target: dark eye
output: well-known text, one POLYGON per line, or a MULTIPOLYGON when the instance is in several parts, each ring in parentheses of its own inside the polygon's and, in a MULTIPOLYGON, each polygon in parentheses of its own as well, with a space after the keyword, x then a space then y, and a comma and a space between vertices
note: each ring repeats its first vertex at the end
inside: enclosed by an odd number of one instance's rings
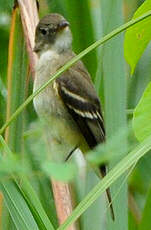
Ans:
POLYGON ((45 35, 48 34, 48 30, 44 28, 40 28, 40 30, 41 34, 45 35))

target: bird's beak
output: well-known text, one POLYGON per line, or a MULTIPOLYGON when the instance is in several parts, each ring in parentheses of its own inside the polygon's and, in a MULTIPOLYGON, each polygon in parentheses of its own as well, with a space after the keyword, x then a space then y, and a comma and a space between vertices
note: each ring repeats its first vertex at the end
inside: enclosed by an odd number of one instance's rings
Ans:
POLYGON ((61 22, 60 23, 58 27, 58 30, 61 30, 67 27, 68 25, 69 27, 69 22, 65 20, 61 22))

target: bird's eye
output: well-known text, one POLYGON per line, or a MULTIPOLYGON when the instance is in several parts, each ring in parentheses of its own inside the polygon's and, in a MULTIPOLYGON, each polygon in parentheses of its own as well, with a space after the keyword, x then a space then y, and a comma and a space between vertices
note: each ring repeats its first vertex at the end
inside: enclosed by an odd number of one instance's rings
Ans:
POLYGON ((44 28, 40 28, 40 30, 41 34, 46 35, 48 32, 48 30, 44 28))

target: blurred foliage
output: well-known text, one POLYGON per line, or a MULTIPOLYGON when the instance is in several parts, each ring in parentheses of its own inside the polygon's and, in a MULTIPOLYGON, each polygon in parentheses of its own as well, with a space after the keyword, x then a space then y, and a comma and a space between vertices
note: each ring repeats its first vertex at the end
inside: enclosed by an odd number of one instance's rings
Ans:
MULTIPOLYGON (((117 42, 114 40, 107 50, 103 47, 93 51, 83 58, 85 64, 91 74, 93 80, 95 79, 96 86, 99 94, 108 113, 108 124, 112 121, 108 128, 108 133, 112 125, 120 132, 109 143, 108 147, 111 153, 119 153, 124 154, 125 148, 122 143, 126 140, 127 129, 121 128, 125 134, 119 131, 122 122, 125 123, 126 109, 123 103, 127 91, 127 109, 134 109, 142 96, 142 98, 135 111, 135 118, 137 112, 141 113, 145 111, 143 115, 143 121, 139 122, 137 134, 139 140, 146 135, 146 129, 144 133, 143 126, 148 128, 148 134, 150 134, 150 98, 145 99, 147 91, 143 94, 144 91, 151 79, 151 45, 149 45, 138 62, 133 77, 130 77, 130 71, 129 66, 124 63, 122 55, 122 36, 117 38, 117 42), (110 98, 111 106, 109 106, 107 98, 107 93, 110 98), (115 104, 114 92, 117 95, 115 104), (121 109, 118 107, 121 102, 121 109)), ((12 131, 13 135, 12 139, 9 144, 12 149, 11 141, 14 143, 13 151, 19 149, 20 156, 6 157, 1 157, 0 160, 2 166, 0 170, 0 178, 9 174, 21 172, 26 174, 43 207, 44 211, 55 228, 58 226, 51 186, 47 175, 51 174, 55 174, 54 165, 45 164, 47 157, 47 151, 42 131, 31 103, 25 111, 23 119, 23 126, 16 129, 18 131, 12 131), (18 147, 21 137, 22 141, 21 148, 18 147), (18 137, 18 142, 14 142, 13 137, 16 141, 18 137)), ((104 34, 117 26, 122 24, 122 10, 123 8, 124 17, 123 21, 127 21, 132 18, 135 11, 144 1, 142 0, 125 0, 121 1, 122 8, 121 10, 115 8, 115 0, 111 1, 95 0, 84 0, 80 1, 74 0, 39 0, 40 4, 40 17, 51 12, 57 12, 63 14, 70 22, 73 35, 73 47, 75 52, 78 53, 87 47, 104 34)), ((137 207, 142 214, 142 219, 138 229, 138 223, 133 212, 129 211, 129 230, 150 230, 150 220, 149 216, 151 210, 150 206, 151 194, 150 190, 151 160, 150 154, 147 154, 137 165, 130 176, 128 182, 130 190, 136 202, 137 207)), ((0 54, 0 127, 5 122, 6 116, 7 92, 7 79, 8 57, 8 48, 11 18, 14 0, 0 0, 0 47, 2 51, 0 54)), ((98 203, 102 203, 102 199, 92 205, 81 218, 81 230, 88 230, 93 229, 98 230, 105 229, 104 224, 104 217, 99 219, 102 209, 98 203), (103 227, 100 228, 101 222, 103 227)), ((77 202, 83 199, 86 193, 91 190, 98 181, 93 173, 89 170, 86 181, 82 177, 78 169, 75 186, 77 190, 76 198, 77 202)), ((7 202, 3 205, 9 209, 13 208, 13 202, 20 201, 19 211, 23 206, 29 215, 29 221, 33 218, 31 214, 32 207, 26 204, 25 197, 22 199, 17 191, 21 191, 19 186, 11 182, 2 187, 3 191, 12 187, 12 198, 6 197, 7 202)), ((14 99, 14 111, 18 106, 28 95, 32 93, 32 80, 29 81, 30 73, 25 72, 23 82, 24 86, 18 88, 19 85, 13 85, 18 101, 14 99), (19 89, 25 89, 21 99, 19 89)), ((120 160, 112 155, 115 154, 104 154, 106 150, 103 144, 102 156, 97 148, 94 156, 88 156, 88 159, 94 162, 109 162, 120 160)), ((7 212, 3 207, 3 229, 10 230, 17 229, 13 224, 7 212)), ((16 42, 20 52, 24 49, 23 45, 23 34, 20 23, 18 29, 20 34, 17 38, 16 42)), ((130 130, 129 141, 127 148, 130 150, 138 143, 132 130, 130 130)), ((68 170, 74 174, 74 170, 69 164, 69 168, 62 168, 62 173, 58 168, 56 176, 60 173, 67 179, 68 170)), ((116 190, 114 199, 119 203, 119 191, 116 190)), ((23 213, 17 223, 24 222, 24 213, 23 213)), ((12 217, 13 219, 18 211, 16 206, 12 217)), ((32 225, 28 226, 29 229, 38 229, 32 225)), ((26 71, 28 70, 27 58, 25 64, 26 71)), ((131 122, 133 116, 128 116, 128 120, 131 122)), ((24 55, 16 60, 23 59, 25 61, 24 55)), ((34 224, 39 225, 40 221, 34 224)), ((130 50, 130 57, 132 51, 130 50)))

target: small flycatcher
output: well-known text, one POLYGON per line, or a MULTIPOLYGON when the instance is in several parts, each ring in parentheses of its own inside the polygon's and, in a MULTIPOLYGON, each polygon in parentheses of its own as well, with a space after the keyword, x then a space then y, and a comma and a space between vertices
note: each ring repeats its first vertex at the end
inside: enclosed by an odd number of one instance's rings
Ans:
MULTIPOLYGON (((82 62, 79 61, 47 87, 38 95, 34 98, 34 106, 39 116, 45 120, 48 128, 46 129, 49 142, 54 152, 55 149, 60 152, 56 159, 61 157, 61 151, 67 152, 66 153, 65 161, 68 157, 68 156, 75 148, 79 148, 83 153, 93 148, 98 144, 105 141, 105 134, 104 123, 99 99, 97 95, 89 74, 82 62)), ((75 56, 74 52, 72 50, 72 35, 69 26, 69 22, 62 16, 58 14, 51 14, 42 18, 36 28, 35 45, 34 51, 36 52, 39 58, 38 60, 34 84, 34 91, 40 87, 47 81, 48 81, 53 74, 66 63, 75 56)), ((101 165, 100 168, 101 175, 105 177, 106 171, 105 165, 101 165)), ((107 190, 107 196, 110 204, 111 200, 109 190, 107 190)), ((113 207, 111 203, 111 213, 114 220, 113 207)))

